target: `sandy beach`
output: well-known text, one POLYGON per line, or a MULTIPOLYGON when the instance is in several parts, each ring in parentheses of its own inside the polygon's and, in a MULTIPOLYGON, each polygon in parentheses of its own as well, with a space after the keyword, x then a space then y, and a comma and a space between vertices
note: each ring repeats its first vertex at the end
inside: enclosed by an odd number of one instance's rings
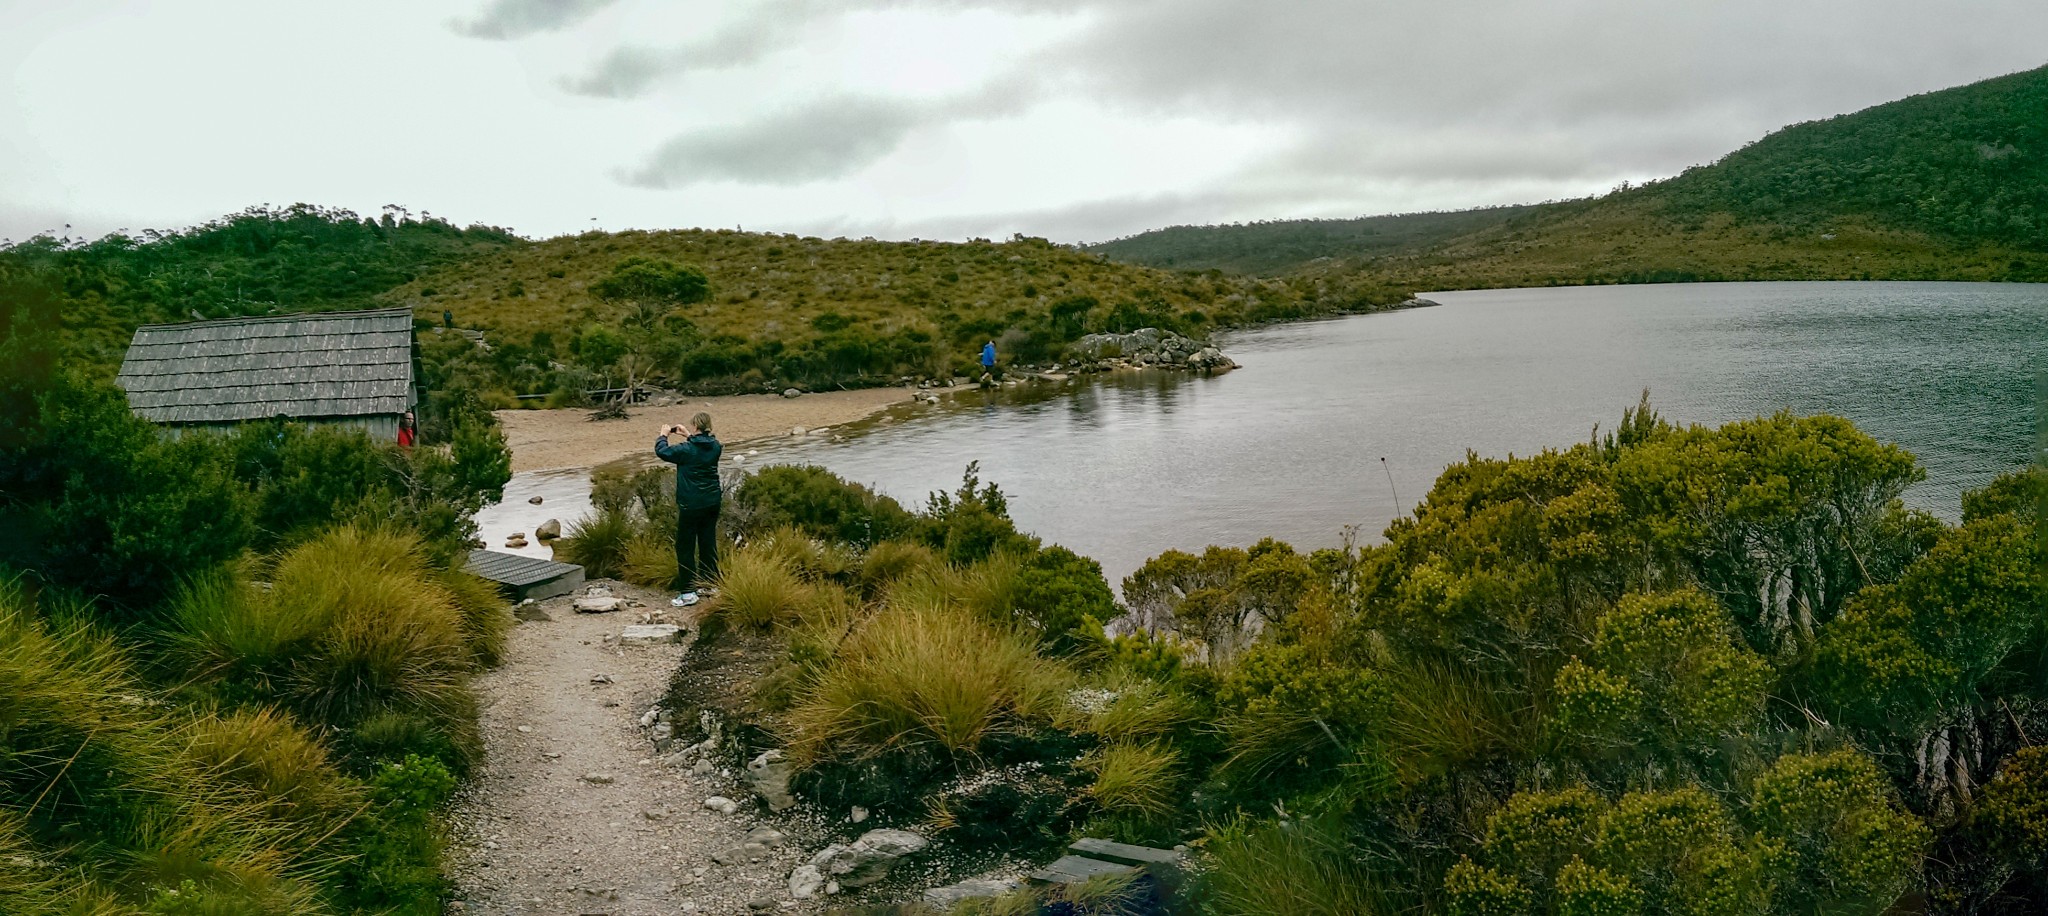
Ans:
POLYGON ((496 412, 511 448, 514 473, 544 469, 590 467, 648 451, 663 425, 686 423, 698 410, 712 414, 715 434, 729 445, 788 433, 794 428, 814 429, 854 422, 893 405, 910 401, 915 389, 894 387, 815 393, 793 398, 767 394, 691 398, 670 406, 645 406, 634 409, 629 420, 589 421, 590 408, 539 410, 504 410, 496 412))

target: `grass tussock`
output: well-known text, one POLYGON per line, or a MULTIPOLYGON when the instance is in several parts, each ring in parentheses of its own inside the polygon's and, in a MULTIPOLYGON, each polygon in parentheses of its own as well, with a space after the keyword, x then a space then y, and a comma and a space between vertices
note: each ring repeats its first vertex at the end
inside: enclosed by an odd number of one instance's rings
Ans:
POLYGON ((861 558, 858 576, 863 590, 870 594, 879 594, 908 577, 937 567, 943 562, 932 549, 920 543, 909 541, 892 540, 879 542, 868 549, 861 558))
POLYGON ((1159 819, 1173 812, 1180 780, 1182 759, 1179 753, 1163 743, 1139 743, 1124 741, 1107 745, 1090 756, 1083 765, 1096 776, 1087 793, 1105 812, 1113 816, 1131 816, 1143 819, 1159 819))
POLYGON ((396 716, 426 722, 440 737, 426 742, 463 760, 474 750, 473 698, 467 684, 469 673, 501 652, 509 617, 494 591, 473 577, 430 568, 418 539, 408 534, 344 525, 301 544, 274 560, 269 591, 250 588, 226 573, 189 582, 171 605, 169 658, 175 666, 230 700, 278 702, 310 720, 350 728, 396 716))
POLYGON ((1089 715, 1081 727, 1110 741, 1139 740, 1163 737, 1192 722, 1197 713, 1196 705, 1188 698, 1156 681, 1133 678, 1117 687, 1117 696, 1100 710, 1089 715))
POLYGON ((783 551, 771 543, 755 544, 730 553, 724 558, 718 583, 719 602, 714 612, 722 616, 728 624, 761 630, 799 620, 822 600, 820 588, 804 580, 783 551))
POLYGON ((1408 911, 1377 877, 1359 868, 1355 858, 1322 825, 1312 821, 1292 822, 1247 828, 1240 825, 1220 831, 1209 838, 1207 867, 1201 872, 1202 895, 1220 911, 1247 916, 1369 916, 1408 911))
POLYGON ((673 536, 665 532, 648 528, 628 540, 620 572, 620 579, 646 588, 667 589, 674 583, 678 570, 673 536))
POLYGON ((801 763, 833 755, 867 755, 913 743, 929 743, 951 753, 971 753, 995 731, 1049 719, 1063 701, 1073 674, 1060 663, 1040 657, 1030 636, 999 627, 949 604, 892 601, 852 631, 789 711, 792 756, 801 763))
POLYGON ((258 714, 229 720, 201 719, 182 726, 106 636, 81 626, 47 626, 13 583, 0 583, 0 694, 10 701, 0 719, 0 911, 11 913, 191 913, 316 914, 325 912, 314 882, 336 864, 336 856, 318 842, 344 823, 352 797, 315 742, 280 718, 258 714))
POLYGON ((569 529, 554 547, 556 557, 562 561, 583 566, 589 578, 620 578, 626 567, 630 546, 640 531, 640 526, 627 506, 609 506, 598 510, 571 523, 569 529))
POLYGON ((434 580, 448 592, 460 613, 462 632, 476 667, 494 666, 501 661, 513 622, 509 605, 494 583, 462 570, 438 570, 434 580))

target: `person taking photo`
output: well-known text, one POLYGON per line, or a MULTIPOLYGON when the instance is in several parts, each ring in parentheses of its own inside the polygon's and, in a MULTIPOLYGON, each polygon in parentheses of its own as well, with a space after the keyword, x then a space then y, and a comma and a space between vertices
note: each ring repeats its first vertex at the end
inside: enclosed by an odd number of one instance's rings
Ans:
POLYGON ((723 446, 712 433, 712 419, 706 412, 694 415, 687 429, 679 424, 665 427, 655 443, 655 454, 663 461, 676 465, 677 526, 675 544, 677 571, 673 586, 678 594, 670 601, 674 607, 695 605, 703 594, 712 594, 711 586, 718 576, 717 522, 723 502, 718 466, 723 446))

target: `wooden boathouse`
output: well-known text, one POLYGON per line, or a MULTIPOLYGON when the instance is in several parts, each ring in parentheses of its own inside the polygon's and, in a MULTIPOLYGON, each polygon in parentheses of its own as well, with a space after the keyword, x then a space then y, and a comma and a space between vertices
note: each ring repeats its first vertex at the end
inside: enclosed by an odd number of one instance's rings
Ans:
POLYGON ((395 441, 401 416, 418 404, 413 316, 408 308, 397 308, 149 325, 136 330, 116 381, 125 390, 132 411, 176 434, 195 428, 225 428, 249 421, 280 417, 299 422, 357 427, 379 440, 395 441))

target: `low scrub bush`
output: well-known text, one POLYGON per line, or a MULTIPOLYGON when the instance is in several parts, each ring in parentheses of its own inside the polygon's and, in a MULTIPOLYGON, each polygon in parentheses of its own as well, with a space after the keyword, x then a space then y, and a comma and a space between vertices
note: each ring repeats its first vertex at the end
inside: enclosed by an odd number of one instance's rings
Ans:
POLYGON ((344 775, 330 759, 326 747, 285 714, 268 708, 197 720, 188 731, 188 756, 209 779, 243 788, 250 804, 289 833, 285 848, 297 854, 307 854, 346 825, 365 799, 360 784, 344 775))
POLYGON ((1015 577, 1013 600, 1021 621, 1036 632, 1042 645, 1055 654, 1070 655, 1101 652, 1106 648, 1103 624, 1119 615, 1116 603, 1096 561, 1080 556, 1063 547, 1055 546, 1036 552, 1023 562, 1015 577))
POLYGON ((843 479, 821 467, 780 465, 767 467, 747 477, 735 493, 735 501, 742 504, 753 532, 789 526, 826 541, 845 543, 864 548, 908 531, 912 521, 910 514, 895 500, 843 479))
POLYGON ((808 764, 833 754, 869 755, 907 744, 930 743, 951 754, 973 753, 992 733, 1048 720, 1061 704, 1072 675, 1063 666, 1037 655, 1032 639, 1021 633, 996 627, 960 609, 941 604, 892 602, 849 635, 836 656, 789 712, 793 758, 808 764))

